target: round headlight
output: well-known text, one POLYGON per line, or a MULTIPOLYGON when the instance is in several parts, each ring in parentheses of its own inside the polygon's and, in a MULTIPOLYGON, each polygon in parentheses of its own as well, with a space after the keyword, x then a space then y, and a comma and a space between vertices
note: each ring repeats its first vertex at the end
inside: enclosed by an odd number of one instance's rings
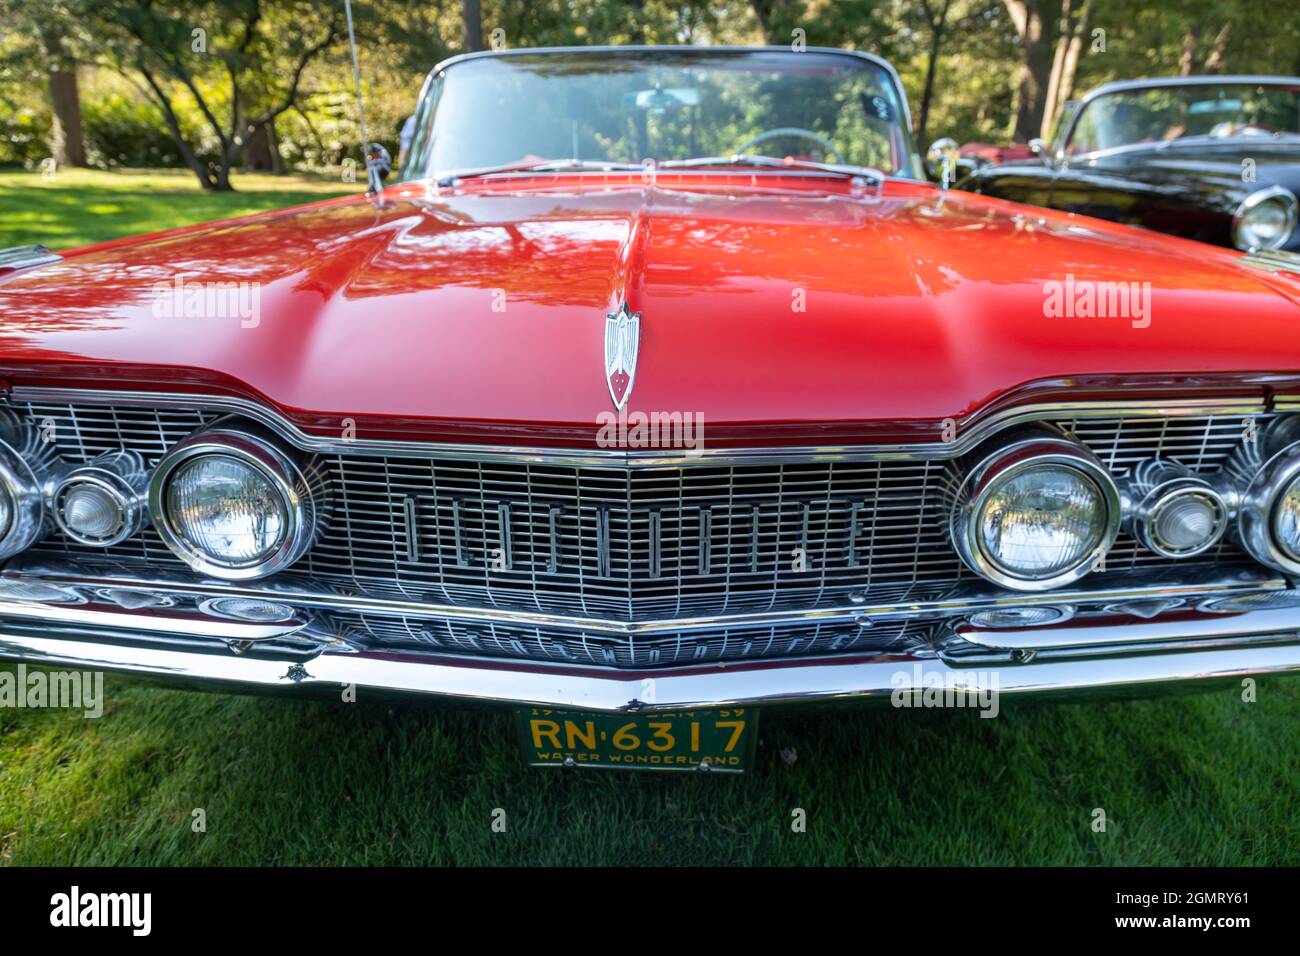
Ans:
POLYGON ((1245 250, 1282 248, 1290 239, 1297 223, 1297 200, 1295 195, 1282 186, 1271 186, 1252 193, 1241 203, 1233 218, 1233 241, 1237 247, 1245 250))
POLYGON ((289 522, 287 511, 289 506, 271 478, 254 465, 229 455, 211 454, 197 457, 179 466, 167 486, 165 509, 173 530, 193 549, 228 567, 244 567, 262 563, 280 546, 289 522))
POLYGON ((41 454, 52 454, 49 444, 42 447, 25 425, 11 415, 0 415, 0 560, 7 559, 29 548, 45 534, 49 527, 43 493, 44 478, 49 476, 48 462, 41 460, 41 454))
POLYGON ((1293 560, 1300 561, 1300 476, 1296 476, 1281 493, 1275 506, 1272 521, 1273 537, 1281 549, 1293 560))
POLYGON ((1300 416, 1276 420, 1253 444, 1239 449, 1229 464, 1244 486, 1237 511, 1236 537, 1244 549, 1260 563, 1293 575, 1300 575, 1300 438, 1300 416))
POLYGON ((990 581, 1017 590, 1045 590, 1071 582, 1085 575, 1113 544, 1119 526, 1119 494, 1105 468, 1085 449, 1066 440, 1029 439, 1001 448, 974 468, 963 486, 953 513, 952 536, 956 549, 969 566, 990 581))
POLYGON ((294 455, 262 435, 223 429, 199 433, 177 446, 160 462, 149 487, 150 508, 159 533, 174 553, 196 570, 227 579, 243 580, 264 577, 288 566, 306 552, 316 532, 317 507, 305 476, 294 455))

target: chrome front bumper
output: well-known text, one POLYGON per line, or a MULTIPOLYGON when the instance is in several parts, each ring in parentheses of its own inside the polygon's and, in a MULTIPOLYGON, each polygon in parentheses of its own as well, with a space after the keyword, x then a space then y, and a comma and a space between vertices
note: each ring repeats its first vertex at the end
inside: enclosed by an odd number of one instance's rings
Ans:
POLYGON ((107 627, 69 621, 76 609, 66 609, 62 621, 0 618, 0 658, 47 665, 110 671, 188 682, 210 682, 230 689, 340 692, 346 687, 500 704, 525 704, 596 711, 646 711, 730 705, 754 706, 808 701, 896 699, 897 693, 937 686, 1018 696, 1085 692, 1140 693, 1165 685, 1191 685, 1300 671, 1300 607, 1226 614, 1176 613, 1145 620, 1116 617, 1077 620, 1058 626, 993 631, 955 624, 951 641, 938 651, 738 662, 658 670, 633 670, 466 657, 407 651, 356 650, 343 645, 283 646, 265 637, 242 641, 238 624, 220 637, 196 638, 183 619, 152 614, 122 614, 107 627))

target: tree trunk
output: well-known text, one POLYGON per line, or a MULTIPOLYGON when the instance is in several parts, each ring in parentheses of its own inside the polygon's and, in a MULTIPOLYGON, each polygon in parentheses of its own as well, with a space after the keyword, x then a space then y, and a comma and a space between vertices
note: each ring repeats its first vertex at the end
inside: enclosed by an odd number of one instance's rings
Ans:
POLYGON ((49 61, 48 80, 53 119, 51 134, 51 153, 57 164, 83 167, 87 165, 83 137, 76 66, 64 48, 62 36, 51 21, 42 30, 42 41, 49 61))
POLYGON ((1072 96, 1077 69, 1085 40, 1088 35, 1089 5, 1086 0, 1080 10, 1079 17, 1069 44, 1062 74, 1056 109, 1057 115, 1072 96))
POLYGON ((1039 135, 1047 105, 1046 95, 1051 73, 1053 57, 1052 33, 1060 14, 1060 0, 1003 0, 1021 41, 1021 61, 1018 72, 1017 113, 1013 136, 1015 141, 1023 143, 1039 135))
POLYGON ((481 6, 481 0, 461 0, 462 24, 462 45, 465 52, 479 51, 483 49, 483 40, 481 6))
POLYGON ((273 123, 267 123, 255 128, 249 136, 243 155, 242 167, 247 170, 278 173, 280 165, 273 133, 273 123))
POLYGON ((927 18, 931 33, 923 92, 918 120, 917 141, 921 149, 927 149, 929 114, 933 97, 933 90, 936 77, 938 59, 951 0, 945 0, 936 18, 930 19, 927 6, 927 18))
POLYGON ((1197 43, 1196 34, 1189 28, 1183 38, 1183 49, 1179 61, 1179 76, 1190 76, 1193 68, 1195 50, 1197 43))
POLYGON ((1232 28, 1232 22, 1227 21, 1217 35, 1213 43, 1211 51, 1205 63, 1205 73, 1217 73, 1222 70, 1224 56, 1232 28))
POLYGON ((1045 98, 1045 106, 1039 136, 1047 140, 1054 124, 1065 61, 1068 54, 1069 44, 1072 38, 1071 19, 1071 0, 1063 0, 1058 33, 1045 98))

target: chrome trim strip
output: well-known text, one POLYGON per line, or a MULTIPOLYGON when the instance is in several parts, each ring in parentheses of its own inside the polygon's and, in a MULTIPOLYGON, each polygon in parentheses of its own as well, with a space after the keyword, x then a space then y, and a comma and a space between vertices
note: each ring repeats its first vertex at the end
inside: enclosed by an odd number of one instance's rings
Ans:
POLYGON ((1104 622, 1076 620, 1066 624, 1020 629, 989 628, 961 625, 954 630, 959 638, 985 648, 1004 650, 1040 650, 1052 648, 1110 645, 1177 640, 1193 640, 1267 634, 1288 634, 1300 640, 1300 607, 1252 611, 1233 614, 1212 614, 1191 618, 1186 617, 1158 618, 1135 623, 1137 618, 1116 616, 1104 622))
POLYGON ((863 601, 821 608, 628 621, 499 608, 425 603, 370 594, 344 594, 308 589, 311 584, 286 577, 270 580, 271 587, 248 583, 169 577, 162 573, 146 578, 122 573, 91 574, 77 565, 19 560, 10 562, 0 576, 0 581, 38 582, 61 587, 115 587, 167 594, 243 597, 284 603, 303 609, 397 615, 418 618, 478 621, 568 630, 583 630, 623 636, 649 635, 702 629, 858 620, 939 619, 1010 606, 1107 604, 1167 597, 1208 599, 1262 591, 1286 590, 1286 579, 1261 569, 1235 574, 1218 572, 1213 578, 1160 581, 1138 573, 1133 580, 1085 589, 1068 587, 1049 592, 972 592, 935 600, 873 604, 869 593, 863 601))
POLYGON ((1182 399, 1120 402, 1040 403, 1001 410, 973 423, 953 440, 888 444, 684 449, 669 452, 417 441, 327 438, 307 433, 274 409, 248 399, 198 394, 18 385, 10 390, 13 401, 193 409, 238 414, 267 426, 300 449, 315 453, 451 459, 625 468, 712 467, 722 464, 765 464, 785 462, 908 460, 944 460, 958 457, 994 433, 1020 423, 1055 417, 1086 418, 1267 414, 1272 410, 1267 402, 1252 398, 1182 399))
POLYGON ((52 252, 42 244, 27 244, 0 249, 0 270, 7 271, 15 271, 59 262, 63 260, 63 255, 52 252))
POLYGON ((1272 248, 1260 248, 1243 254, 1238 257, 1238 262, 1243 265, 1269 272, 1286 272, 1300 274, 1300 253, 1290 252, 1284 250, 1272 248))
POLYGON ((103 606, 43 604, 0 600, 0 618, 34 621, 40 623, 84 628, 111 628, 170 634, 174 636, 209 638, 238 641, 260 641, 289 636, 302 629, 308 622, 297 620, 269 624, 220 619, 195 614, 181 615, 164 613, 158 608, 149 608, 146 613, 131 613, 103 606))
POLYGON ((1277 644, 1100 658, 1048 660, 973 669, 956 666, 939 659, 900 655, 811 660, 783 666, 759 663, 669 670, 652 673, 594 668, 582 671, 537 665, 526 668, 488 661, 455 661, 435 655, 350 653, 328 650, 308 660, 238 656, 226 653, 84 640, 57 629, 42 634, 0 624, 0 659, 138 674, 176 680, 209 680, 245 688, 320 688, 335 692, 341 685, 499 704, 521 704, 610 712, 675 710, 688 707, 757 706, 813 701, 890 699, 897 692, 937 685, 1010 695, 1122 690, 1300 672, 1300 644, 1277 644))

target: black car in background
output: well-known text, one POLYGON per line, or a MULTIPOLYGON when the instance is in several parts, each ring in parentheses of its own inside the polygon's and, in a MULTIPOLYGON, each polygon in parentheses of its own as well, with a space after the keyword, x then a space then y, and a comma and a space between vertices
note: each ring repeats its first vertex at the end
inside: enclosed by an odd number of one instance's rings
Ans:
POLYGON ((1032 141, 1033 159, 979 166, 956 185, 974 192, 1102 218, 1229 247, 1300 251, 1296 195, 1300 190, 1300 77, 1223 76, 1150 79, 1111 83, 1098 88, 1065 110, 1053 144, 1032 141))

